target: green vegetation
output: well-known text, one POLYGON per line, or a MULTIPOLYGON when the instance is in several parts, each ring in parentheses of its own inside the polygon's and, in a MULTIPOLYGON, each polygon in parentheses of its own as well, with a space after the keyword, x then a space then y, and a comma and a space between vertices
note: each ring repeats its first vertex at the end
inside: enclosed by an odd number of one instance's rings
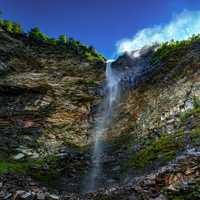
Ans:
POLYGON ((136 137, 137 136, 133 135, 130 134, 125 133, 123 134, 119 137, 115 138, 110 141, 113 146, 113 149, 117 149, 116 150, 124 146, 124 147, 129 148, 131 148, 133 144, 138 143, 139 143, 139 142, 136 137))
POLYGON ((67 35, 60 35, 57 39, 55 38, 50 38, 45 34, 37 27, 31 29, 28 33, 24 33, 20 25, 16 23, 10 22, 12 21, 0 19, 0 27, 4 29, 6 31, 12 34, 19 35, 23 35, 37 42, 40 42, 48 44, 55 46, 59 46, 62 47, 68 51, 70 51, 77 55, 78 55, 82 58, 92 62, 105 62, 105 58, 100 54, 98 54, 92 46, 87 46, 83 44, 80 43, 80 41, 74 39, 66 36, 67 35))
POLYGON ((52 180, 60 173, 55 169, 57 169, 57 165, 59 162, 59 161, 58 157, 52 156, 48 156, 43 159, 39 160, 35 160, 34 162, 29 164, 29 170, 26 172, 30 175, 38 180, 42 181, 47 182, 50 184, 54 181, 52 180), (37 166, 36 170, 33 169, 32 166, 37 166), (48 170, 43 170, 44 167, 48 167, 48 170))
POLYGON ((179 115, 180 123, 184 122, 187 118, 188 120, 188 116, 189 117, 192 115, 193 111, 193 110, 192 110, 185 112, 181 112, 179 115))
POLYGON ((177 41, 172 40, 169 42, 162 43, 158 49, 157 49, 153 55, 151 60, 151 64, 156 64, 160 62, 162 60, 169 56, 170 56, 170 54, 182 48, 184 48, 189 46, 193 43, 199 41, 200 41, 200 34, 196 35, 194 35, 188 39, 187 40, 177 41))
POLYGON ((78 95, 77 96, 76 95, 74 99, 77 103, 86 104, 90 102, 94 101, 95 97, 94 96, 84 95, 78 95))
POLYGON ((196 109, 200 108, 200 99, 199 98, 195 96, 194 98, 193 96, 193 103, 194 109, 196 109))
MULTIPOLYGON (((64 158, 54 155, 49 155, 45 157, 37 160, 33 159, 25 159, 20 161, 16 161, 11 159, 4 158, 6 157, 0 159, 0 175, 7 173, 14 173, 25 174, 30 176, 40 181, 44 182, 48 182, 49 186, 54 184, 55 177, 60 176, 63 171, 66 170, 70 169, 77 168, 80 170, 82 170, 80 161, 78 160, 73 160, 64 158)), ((75 150, 75 146, 71 147, 75 150)), ((77 152, 79 152, 79 149, 77 149, 77 152)))
MULTIPOLYGON (((183 127, 187 126, 185 125, 184 125, 186 120, 191 116, 193 116, 196 120, 200 119, 200 101, 198 97, 193 97, 193 108, 185 112, 182 112, 179 116, 180 120, 179 129, 176 133, 172 134, 164 134, 164 133, 158 138, 151 138, 153 139, 148 138, 146 142, 142 145, 143 147, 133 155, 130 156, 127 166, 125 166, 125 169, 132 169, 132 168, 140 170, 144 170, 144 169, 149 167, 156 163, 163 164, 175 158, 178 152, 183 151, 185 147, 189 144, 195 146, 200 146, 200 127, 197 126, 195 129, 189 132, 184 132, 184 129, 180 128, 183 127)), ((137 143, 141 143, 138 141, 134 142, 137 143)))
POLYGON ((161 164, 167 161, 169 161, 175 158, 177 151, 183 148, 184 146, 184 141, 181 133, 174 135, 166 135, 162 136, 158 139, 154 141, 152 141, 152 143, 146 146, 130 158, 128 162, 128 167, 131 168, 141 169, 142 170, 152 164, 156 161, 159 161, 161 164))
POLYGON ((90 147, 89 145, 80 146, 75 144, 70 143, 67 139, 63 139, 65 140, 63 141, 65 145, 66 146, 71 149, 75 152, 85 153, 89 153, 90 147))
POLYGON ((193 97, 193 108, 185 112, 180 113, 179 117, 180 119, 181 124, 183 122, 187 119, 192 115, 194 115, 192 114, 196 115, 200 114, 200 99, 196 97, 193 97))
POLYGON ((48 36, 41 32, 39 28, 37 27, 33 28, 32 28, 29 33, 29 37, 31 38, 38 39, 42 41, 48 41, 48 36))
POLYGON ((11 22, 12 21, 4 20, 0 19, 0 26, 7 31, 11 33, 18 34, 22 33, 23 32, 21 26, 19 24, 11 22))
POLYGON ((92 87, 97 86, 97 84, 95 80, 89 80, 81 79, 83 80, 79 80, 77 83, 77 84, 81 84, 82 86, 82 84, 88 87, 92 87))
POLYGON ((67 43, 67 36, 65 35, 60 35, 58 41, 60 42, 58 43, 65 44, 67 43))
POLYGON ((0 160, 0 176, 1 174, 10 173, 20 173, 27 174, 39 180, 44 181, 48 181, 52 179, 52 177, 56 176, 58 172, 54 169, 58 168, 56 166, 58 159, 57 157, 53 156, 49 156, 45 158, 40 160, 33 160, 17 161, 4 159, 0 160), (50 166, 50 168, 46 171, 47 170, 43 170, 43 166, 50 166), (35 171, 34 168, 35 165, 37 167, 35 171))
MULTIPOLYGON (((180 129, 180 130, 173 134, 163 134, 157 139, 150 139, 146 145, 140 150, 133 155, 130 156, 127 166, 124 167, 127 169, 134 169, 143 170, 151 166, 156 162, 162 165, 169 161, 173 160, 176 157, 177 153, 183 151, 185 147, 189 144, 195 146, 200 146, 200 129, 198 126, 197 128, 189 132, 184 132, 184 130, 180 129)), ((200 115, 200 107, 190 110, 190 114, 195 114, 199 119, 200 115)), ((186 118, 185 116, 185 119, 190 116, 188 113, 186 118)))
POLYGON ((0 162, 0 174, 3 174, 9 172, 26 173, 30 172, 30 170, 33 165, 37 165, 41 166, 45 164, 50 164, 56 161, 56 157, 50 156, 43 159, 39 160, 37 160, 23 161, 19 162, 12 160, 1 159, 0 162))
MULTIPOLYGON (((92 61, 96 59, 96 55, 95 54, 97 53, 91 52, 85 52, 84 56, 88 61, 92 61)), ((103 57, 99 57, 99 58, 102 62, 104 60, 103 57)))
MULTIPOLYGON (((197 127, 195 130, 186 133, 181 129, 174 134, 164 134, 160 137, 157 139, 149 139, 150 141, 144 145, 144 147, 135 154, 129 158, 128 163, 128 168, 133 168, 141 170, 145 169, 145 168, 150 166, 156 162, 163 164, 168 161, 173 160, 178 152, 184 150, 184 149, 188 144, 200 146, 200 128, 197 127)), ((195 116, 195 118, 199 118, 200 116, 200 102, 199 98, 195 97, 193 97, 193 108, 187 111, 180 114, 180 125, 184 123, 191 115, 195 116)))
POLYGON ((57 44, 57 40, 53 38, 49 38, 48 41, 51 45, 56 46, 57 44))
POLYGON ((3 174, 8 172, 12 172, 23 173, 27 171, 28 169, 28 165, 24 163, 20 163, 13 161, 0 160, 0 174, 3 174))

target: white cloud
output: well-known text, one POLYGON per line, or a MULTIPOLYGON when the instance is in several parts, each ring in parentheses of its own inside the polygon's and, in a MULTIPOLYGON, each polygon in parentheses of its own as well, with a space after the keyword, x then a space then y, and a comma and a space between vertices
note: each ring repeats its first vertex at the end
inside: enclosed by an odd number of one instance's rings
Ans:
POLYGON ((183 11, 183 12, 173 17, 171 21, 168 23, 164 25, 160 25, 149 28, 146 28, 136 33, 132 39, 123 39, 117 42, 116 47, 117 45, 117 53, 120 54, 126 52, 128 52, 142 48, 142 47, 151 45, 157 42, 163 42, 173 40, 171 39, 178 40, 183 40, 193 35, 193 34, 197 34, 200 33, 200 11, 183 11))

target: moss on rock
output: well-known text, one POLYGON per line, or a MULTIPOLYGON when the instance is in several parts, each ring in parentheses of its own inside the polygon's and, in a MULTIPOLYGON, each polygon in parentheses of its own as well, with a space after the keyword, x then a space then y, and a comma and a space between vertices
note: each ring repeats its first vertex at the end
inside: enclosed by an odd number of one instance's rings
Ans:
POLYGON ((129 169, 131 167, 139 169, 143 169, 151 165, 156 161, 158 161, 163 164, 164 162, 169 161, 175 158, 177 151, 178 150, 182 149, 184 146, 184 141, 182 137, 181 136, 182 134, 178 133, 181 135, 177 137, 175 136, 167 135, 162 136, 158 139, 154 141, 152 141, 152 143, 146 146, 134 155, 128 160, 128 165, 129 169))

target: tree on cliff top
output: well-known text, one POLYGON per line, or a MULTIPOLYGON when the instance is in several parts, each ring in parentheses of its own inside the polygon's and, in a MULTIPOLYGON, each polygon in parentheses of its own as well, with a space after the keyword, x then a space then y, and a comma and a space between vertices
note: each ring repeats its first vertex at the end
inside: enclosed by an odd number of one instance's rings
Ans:
POLYGON ((59 43, 64 44, 68 43, 67 42, 67 36, 65 35, 60 35, 58 39, 59 43))
POLYGON ((48 36, 41 32, 39 28, 37 27, 33 28, 32 28, 29 33, 29 37, 36 39, 38 39, 44 41, 48 41, 48 36))

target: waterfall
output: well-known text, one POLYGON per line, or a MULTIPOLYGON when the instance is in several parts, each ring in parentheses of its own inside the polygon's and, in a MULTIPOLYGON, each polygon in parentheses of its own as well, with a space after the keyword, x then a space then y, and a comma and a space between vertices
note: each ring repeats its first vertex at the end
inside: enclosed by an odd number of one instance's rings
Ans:
POLYGON ((104 158, 106 151, 105 141, 105 136, 108 132, 108 130, 111 126, 113 120, 119 110, 119 105, 123 100, 124 95, 127 95, 129 91, 135 88, 139 83, 145 79, 152 70, 152 68, 149 64, 151 56, 157 46, 151 47, 146 47, 142 49, 135 51, 131 54, 127 54, 126 57, 127 62, 124 63, 125 67, 121 64, 120 69, 118 63, 112 63, 112 61, 107 61, 106 72, 105 97, 97 112, 96 122, 93 131, 93 145, 91 161, 92 159, 92 165, 88 175, 84 181, 84 192, 94 191, 102 185, 102 183, 105 183, 107 178, 103 172, 103 166, 104 158))
POLYGON ((106 70, 106 75, 107 85, 106 85, 108 93, 107 94, 107 102, 108 110, 105 112, 108 114, 113 112, 111 112, 113 105, 113 103, 116 101, 119 94, 119 90, 117 89, 119 89, 118 85, 120 81, 120 77, 117 76, 116 72, 113 71, 111 67, 112 62, 108 60, 106 70))
POLYGON ((101 164, 101 159, 104 151, 103 142, 102 143, 104 134, 105 135, 106 131, 111 123, 114 109, 114 105, 118 103, 117 102, 119 95, 119 85, 120 79, 117 75, 113 70, 111 66, 112 62, 108 60, 106 68, 106 85, 105 87, 106 95, 103 102, 100 106, 101 107, 99 115, 101 116, 97 117, 93 135, 93 139, 94 143, 92 154, 92 168, 90 172, 89 177, 87 177, 87 182, 86 191, 93 191, 96 189, 99 182, 99 177, 101 177, 101 172, 102 168, 101 164))

